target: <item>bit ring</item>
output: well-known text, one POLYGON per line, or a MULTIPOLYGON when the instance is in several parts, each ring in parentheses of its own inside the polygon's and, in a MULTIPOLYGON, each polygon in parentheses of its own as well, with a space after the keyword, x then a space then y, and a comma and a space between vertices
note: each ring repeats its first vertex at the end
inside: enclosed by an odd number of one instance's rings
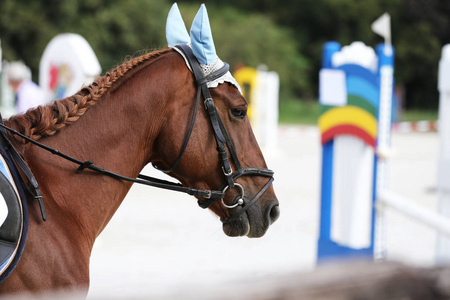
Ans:
MULTIPOLYGON (((233 205, 229 205, 225 204, 224 200, 225 199, 221 198, 221 201, 224 206, 225 207, 231 209, 244 204, 244 199, 243 201, 244 195, 244 189, 241 184, 235 183, 233 184, 238 187, 239 187, 241 191, 241 195, 239 199, 233 205)), ((222 192, 225 194, 225 193, 229 187, 230 186, 226 186, 223 190, 222 192)))

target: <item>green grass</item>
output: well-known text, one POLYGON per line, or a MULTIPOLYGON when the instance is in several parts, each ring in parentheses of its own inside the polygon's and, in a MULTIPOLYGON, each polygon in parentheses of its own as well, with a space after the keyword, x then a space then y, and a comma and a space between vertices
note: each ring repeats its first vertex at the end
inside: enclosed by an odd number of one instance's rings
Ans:
MULTIPOLYGON (((295 124, 316 125, 320 110, 320 106, 317 101, 302 101, 298 99, 284 99, 280 101, 279 108, 279 122, 282 124, 295 124)), ((402 112, 400 121, 412 121, 433 120, 437 120, 439 112, 431 110, 409 110, 402 112)))
POLYGON ((317 124, 317 119, 319 115, 320 107, 317 102, 313 101, 287 100, 284 100, 280 102, 279 109, 279 122, 283 124, 300 124, 313 125, 317 124))
POLYGON ((408 111, 403 111, 401 114, 401 121, 416 121, 429 120, 433 120, 433 121, 438 119, 438 113, 436 109, 436 111, 426 110, 410 110, 408 111))

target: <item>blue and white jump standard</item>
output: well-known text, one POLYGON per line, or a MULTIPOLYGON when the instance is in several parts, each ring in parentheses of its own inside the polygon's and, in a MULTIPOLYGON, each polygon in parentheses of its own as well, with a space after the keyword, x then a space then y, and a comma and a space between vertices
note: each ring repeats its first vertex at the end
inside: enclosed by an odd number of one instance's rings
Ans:
POLYGON ((359 257, 374 257, 375 252, 376 220, 377 216, 375 206, 377 189, 386 184, 384 177, 386 170, 386 162, 380 159, 384 150, 390 148, 390 139, 393 85, 393 46, 383 44, 378 46, 376 51, 360 42, 355 42, 342 48, 338 42, 329 42, 324 45, 322 69, 319 76, 319 101, 321 105, 321 113, 318 123, 321 132, 322 156, 320 227, 318 245, 318 261, 342 258, 359 257), (385 47, 390 47, 388 52, 385 47))

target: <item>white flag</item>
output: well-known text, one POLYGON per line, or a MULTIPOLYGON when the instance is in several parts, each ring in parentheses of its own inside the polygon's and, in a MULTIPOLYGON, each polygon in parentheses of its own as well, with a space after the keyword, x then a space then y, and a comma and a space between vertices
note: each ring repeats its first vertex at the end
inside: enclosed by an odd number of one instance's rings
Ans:
POLYGON ((371 28, 375 33, 383 37, 388 40, 390 40, 391 32, 391 25, 390 27, 391 19, 389 13, 385 13, 372 23, 371 28))
POLYGON ((393 54, 392 50, 391 33, 391 19, 389 13, 385 13, 372 23, 371 28, 375 33, 381 36, 385 39, 385 46, 384 51, 385 55, 389 56, 393 54))

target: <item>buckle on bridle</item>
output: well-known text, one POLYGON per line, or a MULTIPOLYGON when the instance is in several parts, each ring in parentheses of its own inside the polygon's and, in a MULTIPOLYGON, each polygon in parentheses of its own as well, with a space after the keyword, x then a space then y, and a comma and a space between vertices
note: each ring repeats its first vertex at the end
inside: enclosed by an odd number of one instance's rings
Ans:
POLYGON ((205 110, 206 108, 208 111, 208 104, 207 103, 211 101, 212 103, 213 101, 213 100, 210 96, 208 99, 207 97, 204 101, 205 110))
POLYGON ((203 192, 207 192, 207 195, 202 198, 209 199, 210 199, 212 195, 212 191, 210 190, 206 190, 203 192))
POLYGON ((231 167, 230 168, 228 172, 226 171, 224 166, 222 166, 222 170, 225 176, 227 176, 227 177, 232 175, 233 171, 231 167))

